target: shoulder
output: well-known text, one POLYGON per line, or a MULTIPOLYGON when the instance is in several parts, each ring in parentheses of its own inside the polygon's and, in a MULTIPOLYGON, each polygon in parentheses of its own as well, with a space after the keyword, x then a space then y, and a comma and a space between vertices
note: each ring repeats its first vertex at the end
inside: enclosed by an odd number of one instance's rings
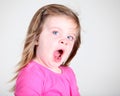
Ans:
POLYGON ((71 78, 75 78, 75 74, 72 68, 68 66, 61 66, 61 68, 64 74, 70 77, 71 78))
POLYGON ((61 66, 61 68, 65 73, 68 72, 66 73, 70 73, 74 74, 73 69, 71 67, 67 66, 61 66))
POLYGON ((17 78, 15 88, 15 94, 21 94, 21 92, 25 93, 26 92, 31 93, 35 93, 41 90, 42 90, 42 88, 44 81, 44 71, 37 65, 33 63, 35 62, 30 62, 27 66, 20 71, 17 78))
POLYGON ((19 74, 18 75, 18 79, 19 77, 23 78, 27 78, 26 79, 35 77, 34 80, 36 77, 37 76, 43 77, 44 76, 43 72, 44 74, 44 69, 43 71, 41 67, 40 69, 40 66, 36 63, 32 61, 27 65, 27 66, 20 70, 19 74))
POLYGON ((19 74, 18 72, 17 82, 22 82, 20 81, 25 82, 25 84, 31 83, 29 84, 33 83, 31 84, 35 83, 32 81, 36 81, 40 78, 39 77, 41 78, 41 81, 44 76, 43 72, 44 74, 44 71, 36 64, 34 63, 36 62, 30 62, 27 66, 20 70, 19 74))

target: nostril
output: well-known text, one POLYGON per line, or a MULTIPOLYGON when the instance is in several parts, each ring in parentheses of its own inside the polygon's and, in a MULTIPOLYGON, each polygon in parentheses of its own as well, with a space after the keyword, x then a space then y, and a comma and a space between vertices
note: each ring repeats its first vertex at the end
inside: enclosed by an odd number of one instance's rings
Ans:
POLYGON ((65 42, 61 41, 61 44, 67 45, 67 42, 65 42))
POLYGON ((65 42, 61 41, 62 44, 65 42))
POLYGON ((67 41, 65 40, 60 40, 60 43, 64 45, 67 45, 67 41))

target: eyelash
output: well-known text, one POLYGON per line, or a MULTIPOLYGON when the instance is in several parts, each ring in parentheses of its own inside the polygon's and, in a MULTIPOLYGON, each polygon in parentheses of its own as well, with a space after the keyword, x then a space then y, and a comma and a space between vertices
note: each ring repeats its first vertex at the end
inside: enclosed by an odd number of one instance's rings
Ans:
MULTIPOLYGON (((74 39, 74 37, 70 35, 66 37, 68 38, 67 39, 71 41, 75 40, 74 39)), ((59 35, 59 33, 60 32, 56 31, 51 32, 54 34, 52 35, 59 35)))
POLYGON ((67 36, 67 40, 68 38, 71 42, 74 38, 73 36, 67 36))
POLYGON ((58 31, 53 31, 52 33, 55 35, 59 34, 58 33, 58 31))

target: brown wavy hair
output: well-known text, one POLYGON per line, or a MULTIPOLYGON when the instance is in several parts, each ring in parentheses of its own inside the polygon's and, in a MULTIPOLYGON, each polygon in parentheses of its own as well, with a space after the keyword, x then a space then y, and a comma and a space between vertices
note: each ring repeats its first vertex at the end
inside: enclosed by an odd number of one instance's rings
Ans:
MULTIPOLYGON (((77 25, 76 29, 77 27, 77 34, 78 32, 77 38, 75 42, 71 53, 70 54, 70 55, 67 60, 62 66, 68 66, 70 62, 75 55, 81 43, 80 32, 81 34, 80 30, 81 30, 79 19, 76 13, 75 13, 70 9, 67 7, 63 5, 55 4, 50 4, 45 6, 44 6, 37 11, 33 17, 28 28, 28 29, 25 41, 23 50, 21 59, 19 63, 18 64, 18 68, 16 72, 17 73, 23 68, 32 60, 35 58, 36 54, 36 42, 38 41, 39 37, 39 36, 42 31, 43 26, 46 19, 47 18, 50 16, 63 15, 70 17, 75 23, 77 25)), ((14 78, 15 79, 17 78, 17 74, 14 78)))

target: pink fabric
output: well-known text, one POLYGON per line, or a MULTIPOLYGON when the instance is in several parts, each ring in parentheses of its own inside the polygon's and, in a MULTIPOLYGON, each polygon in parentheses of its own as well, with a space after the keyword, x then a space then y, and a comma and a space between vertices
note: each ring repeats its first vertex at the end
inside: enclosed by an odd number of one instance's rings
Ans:
POLYGON ((78 88, 76 84, 76 81, 75 76, 71 68, 69 67, 60 67, 62 71, 62 74, 55 73, 39 64, 33 61, 29 63, 25 68, 21 70, 18 76, 16 83, 15 94, 14 92, 15 96, 80 96, 79 91, 78 93, 78 88))

